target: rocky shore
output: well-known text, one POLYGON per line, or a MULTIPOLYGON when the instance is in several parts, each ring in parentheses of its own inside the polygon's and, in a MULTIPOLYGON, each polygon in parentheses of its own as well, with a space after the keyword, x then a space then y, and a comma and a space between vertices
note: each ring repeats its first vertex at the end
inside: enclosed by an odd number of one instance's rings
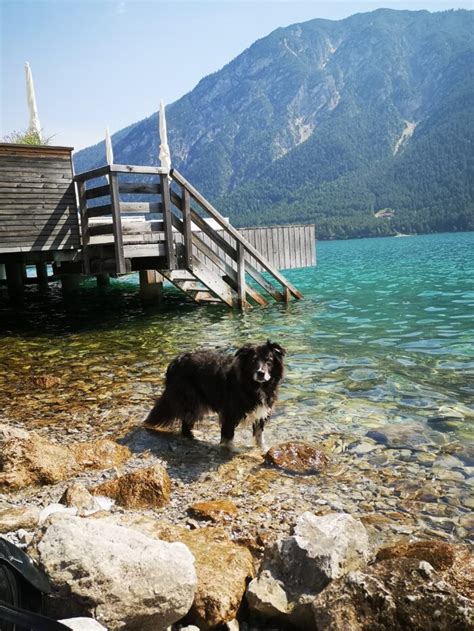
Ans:
MULTIPOLYGON (((250 434, 239 430, 241 453, 231 455, 218 447, 218 426, 213 421, 200 426, 195 442, 127 422, 106 439, 98 428, 73 428, 66 433, 48 424, 29 432, 22 424, 4 418, 0 428, 0 535, 25 548, 46 572, 54 589, 47 602, 48 614, 57 618, 93 618, 105 629, 244 629, 283 629, 365 631, 389 629, 461 630, 474 628, 474 558, 470 546, 474 532, 472 509, 473 455, 469 447, 419 423, 380 427, 356 435, 337 431, 328 424, 315 426, 312 440, 281 440, 278 423, 269 429, 270 450, 265 455, 250 446, 250 434)), ((101 628, 89 621, 70 623, 77 629, 101 628)))

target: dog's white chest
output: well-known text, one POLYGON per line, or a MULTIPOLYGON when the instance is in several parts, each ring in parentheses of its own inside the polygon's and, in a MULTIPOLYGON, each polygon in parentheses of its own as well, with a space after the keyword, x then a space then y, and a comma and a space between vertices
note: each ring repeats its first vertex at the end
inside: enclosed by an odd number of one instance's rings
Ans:
POLYGON ((244 424, 250 424, 256 421, 261 419, 265 419, 269 416, 270 412, 270 408, 266 405, 260 404, 254 408, 254 409, 247 413, 244 419, 244 424))

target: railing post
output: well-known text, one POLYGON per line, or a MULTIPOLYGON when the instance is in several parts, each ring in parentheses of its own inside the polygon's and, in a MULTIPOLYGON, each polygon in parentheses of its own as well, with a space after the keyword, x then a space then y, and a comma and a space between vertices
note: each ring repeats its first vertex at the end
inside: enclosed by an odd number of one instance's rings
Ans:
POLYGON ((78 180, 76 183, 78 196, 81 231, 82 251, 83 266, 85 274, 90 275, 90 262, 88 248, 90 239, 87 206, 86 191, 85 180, 78 180))
POLYGON ((175 251, 172 227, 171 206, 169 185, 168 174, 161 174, 160 177, 162 200, 163 210, 163 217, 166 247, 167 270, 172 270, 176 269, 176 255, 175 251))
POLYGON ((237 279, 238 301, 238 305, 239 309, 243 309, 249 306, 246 300, 246 293, 245 270, 245 249, 243 245, 240 241, 237 241, 237 279))
POLYGON ((122 224, 121 221, 118 174, 111 171, 109 175, 112 218, 113 223, 114 245, 115 250, 116 270, 117 274, 126 274, 126 269, 123 244, 122 224))
POLYGON ((192 245, 192 231, 191 214, 190 195, 188 190, 182 185, 182 207, 183 227, 184 249, 184 258, 187 269, 192 269, 193 262, 192 245))

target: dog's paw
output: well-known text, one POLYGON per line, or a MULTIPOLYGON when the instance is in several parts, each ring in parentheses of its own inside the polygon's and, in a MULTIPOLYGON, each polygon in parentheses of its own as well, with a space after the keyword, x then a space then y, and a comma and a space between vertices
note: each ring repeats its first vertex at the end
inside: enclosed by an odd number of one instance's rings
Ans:
POLYGON ((223 439, 220 443, 220 446, 224 449, 232 453, 238 454, 243 452, 242 451, 242 450, 236 446, 232 440, 227 440, 223 439))

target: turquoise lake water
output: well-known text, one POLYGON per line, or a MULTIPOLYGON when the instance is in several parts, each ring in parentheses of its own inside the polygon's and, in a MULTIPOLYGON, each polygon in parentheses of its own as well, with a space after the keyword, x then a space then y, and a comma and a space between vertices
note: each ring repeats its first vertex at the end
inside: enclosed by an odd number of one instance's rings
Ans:
POLYGON ((326 422, 332 427, 347 427, 355 431, 388 423, 420 422, 467 440, 472 437, 474 409, 474 233, 388 238, 317 243, 318 265, 314 268, 288 271, 286 276, 304 293, 304 301, 253 309, 241 315, 222 307, 196 307, 171 288, 167 290, 163 307, 144 307, 137 296, 136 278, 126 277, 102 291, 87 283, 75 298, 65 303, 57 286, 45 296, 31 286, 24 307, 13 310, 7 304, 5 288, 0 289, 0 400, 5 413, 24 420, 27 416, 58 424, 70 413, 110 414, 118 404, 146 409, 160 388, 166 365, 174 355, 203 346, 233 349, 248 341, 277 340, 287 349, 287 376, 281 391, 282 402, 277 417, 304 418, 304 424, 292 424, 294 435, 311 426, 311 419, 326 422), (33 376, 48 374, 59 378, 58 387, 32 394, 24 384, 33 376))

